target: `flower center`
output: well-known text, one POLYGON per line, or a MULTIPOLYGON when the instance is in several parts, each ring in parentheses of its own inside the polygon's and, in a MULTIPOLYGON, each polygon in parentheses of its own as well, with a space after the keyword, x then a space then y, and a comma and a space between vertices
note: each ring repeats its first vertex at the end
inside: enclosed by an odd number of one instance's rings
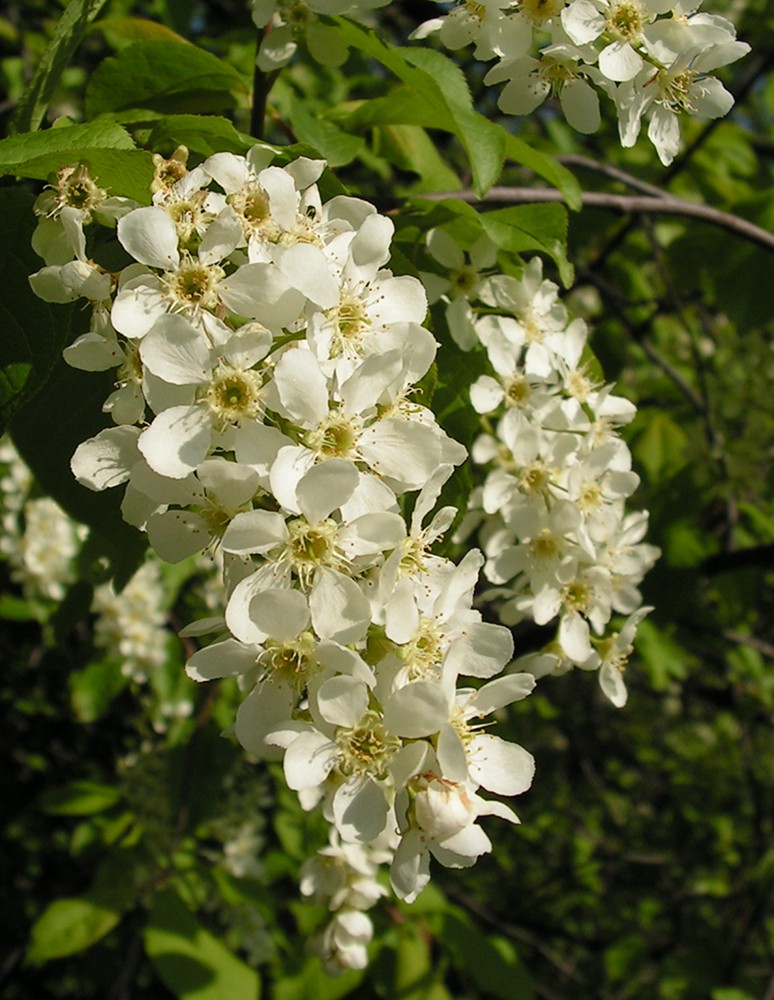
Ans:
POLYGON ((546 559, 556 559, 561 553, 561 543, 559 538, 549 529, 543 529, 538 535, 534 537, 529 547, 530 554, 534 557, 541 560, 546 559))
POLYGON ((512 407, 521 408, 527 404, 531 396, 531 388, 527 380, 524 375, 519 374, 512 377, 505 384, 505 400, 507 405, 512 407))
POLYGON ((216 289, 218 284, 225 276, 224 270, 217 265, 205 265, 189 257, 177 269, 163 279, 169 294, 178 309, 185 311, 196 311, 200 309, 213 309, 219 304, 216 289))
POLYGON ((535 462, 523 468, 520 477, 520 485, 525 492, 532 493, 541 493, 546 491, 550 481, 550 475, 548 470, 544 464, 540 462, 535 462))
POLYGON ((641 34, 645 23, 644 11, 639 3, 634 0, 626 0, 613 5, 609 11, 606 20, 609 31, 617 40, 628 41, 638 38, 641 34))
POLYGON ((352 455, 357 442, 357 429, 353 422, 345 417, 332 414, 329 418, 321 423, 318 427, 304 435, 304 440, 307 446, 322 458, 345 457, 352 455))
POLYGON ((205 397, 206 403, 218 422, 223 426, 229 425, 244 420, 251 420, 260 417, 263 411, 263 407, 261 390, 263 382, 261 374, 257 371, 249 370, 243 371, 222 364, 216 371, 206 391, 205 397))
POLYGON ((589 606, 591 599, 591 592, 589 587, 581 580, 575 579, 565 586, 563 593, 563 600, 564 604, 568 609, 580 612, 585 612, 589 606))
POLYGON ((417 633, 411 640, 397 650, 397 654, 406 665, 409 677, 412 681, 430 676, 435 677, 439 676, 440 664, 447 646, 442 633, 433 621, 423 617, 420 621, 417 633))
POLYGON ((259 664, 271 677, 283 681, 296 691, 301 692, 307 685, 310 675, 316 671, 319 665, 313 655, 315 639, 311 632, 305 631, 295 639, 284 643, 268 640, 266 649, 259 659, 259 664))
POLYGON ((377 779, 385 777, 389 760, 401 745, 400 740, 388 733, 376 711, 367 711, 358 726, 349 729, 341 728, 336 733, 335 740, 341 752, 341 760, 338 767, 343 775, 368 774, 377 779))

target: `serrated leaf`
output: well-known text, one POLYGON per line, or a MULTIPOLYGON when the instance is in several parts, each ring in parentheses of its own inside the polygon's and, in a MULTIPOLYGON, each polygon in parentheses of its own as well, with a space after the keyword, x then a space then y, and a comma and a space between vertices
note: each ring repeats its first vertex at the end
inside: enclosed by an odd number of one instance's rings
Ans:
POLYGON ((14 130, 21 132, 36 131, 40 126, 52 95, 62 73, 68 65, 71 57, 93 20, 107 0, 70 0, 56 27, 53 37, 38 63, 31 81, 18 104, 13 119, 14 130))
POLYGON ((123 47, 141 41, 170 41, 186 44, 190 44, 184 37, 162 24, 142 18, 130 17, 108 17, 100 20, 90 27, 89 33, 101 32, 114 47, 123 47))
POLYGON ((514 205, 510 208, 480 212, 481 223, 488 236, 500 247, 511 252, 540 251, 550 256, 557 265, 562 282, 567 288, 573 283, 574 269, 566 255, 567 215, 565 207, 554 203, 514 205))
POLYGON ((291 95, 289 103, 291 124, 298 139, 314 147, 328 162, 331 167, 343 166, 351 162, 365 145, 364 139, 347 133, 331 122, 310 113, 298 97, 291 95))
MULTIPOLYGON (((416 94, 418 107, 423 105, 419 121, 408 108, 405 90, 398 99, 411 117, 405 124, 419 124, 453 133, 464 147, 471 167, 474 189, 480 197, 494 184, 501 171, 505 153, 505 133, 502 128, 480 115, 473 109, 472 100, 463 75, 458 66, 440 52, 418 48, 404 49, 386 44, 373 32, 347 21, 338 21, 340 29, 347 44, 371 56, 391 71, 416 94)), ((367 111, 362 105, 354 114, 366 115, 367 111)))
POLYGON ((192 151, 206 157, 217 152, 231 152, 237 154, 244 154, 255 144, 255 140, 251 137, 239 132, 228 119, 217 116, 191 115, 165 115, 155 122, 147 142, 148 146, 157 149, 165 145, 174 148, 182 144, 192 151))
POLYGON ((53 789, 45 793, 38 801, 40 809, 48 815, 61 815, 82 816, 95 814, 110 808, 120 800, 120 794, 114 787, 85 780, 72 782, 62 787, 53 789))
POLYGON ((39 132, 19 134, 0 140, 0 174, 46 180, 64 165, 86 163, 97 182, 111 193, 123 195, 145 203, 150 201, 149 185, 153 175, 153 164, 151 154, 137 149, 128 133, 117 122, 103 121, 81 125, 68 125, 39 132))
POLYGON ((235 103, 234 90, 243 89, 242 76, 227 63, 195 46, 169 41, 137 42, 122 50, 117 56, 106 59, 92 75, 86 91, 85 104, 87 118, 92 119, 102 114, 134 108, 146 108, 166 113, 209 113, 233 107, 235 103))
POLYGON ((580 184, 572 173, 553 157, 531 147, 521 138, 508 134, 506 138, 505 154, 507 158, 526 167, 546 180, 561 192, 569 208, 575 211, 580 211, 582 205, 580 184))
POLYGON ((260 995, 260 981, 256 972, 237 958, 214 936, 202 928, 196 919, 173 889, 166 889, 155 896, 144 935, 145 950, 157 974, 174 995, 182 1000, 223 1000, 228 997, 243 1000, 257 1000, 260 995))
POLYGON ((457 176, 440 155, 436 146, 423 128, 413 125, 384 125, 377 132, 377 144, 378 152, 400 169, 417 174, 420 179, 413 191, 451 191, 459 189, 462 185, 457 176))

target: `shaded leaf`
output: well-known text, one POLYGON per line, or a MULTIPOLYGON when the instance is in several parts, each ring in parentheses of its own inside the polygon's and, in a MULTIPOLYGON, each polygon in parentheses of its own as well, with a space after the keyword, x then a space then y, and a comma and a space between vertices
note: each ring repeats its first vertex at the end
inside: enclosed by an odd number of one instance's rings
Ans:
POLYGON ((31 81, 18 104, 13 119, 14 130, 21 132, 32 132, 38 129, 42 121, 55 88, 72 55, 86 32, 89 25, 105 4, 105 0, 70 0, 57 25, 52 39, 38 63, 31 81))
POLYGON ((169 888, 155 895, 144 937, 145 949, 156 972, 173 994, 181 1000, 223 1000, 228 997, 243 1000, 256 1000, 260 995, 260 981, 256 972, 237 958, 211 934, 203 929, 173 889, 169 888))
POLYGON ((108 809, 119 801, 120 795, 115 787, 84 780, 72 782, 62 787, 50 790, 39 799, 39 806, 44 813, 51 815, 91 815, 108 809))
POLYGON ((136 42, 102 63, 91 77, 86 93, 85 102, 87 118, 94 118, 101 114, 135 108, 144 108, 169 113, 206 113, 233 107, 235 103, 233 91, 244 88, 241 75, 227 63, 197 47, 172 41, 136 42))

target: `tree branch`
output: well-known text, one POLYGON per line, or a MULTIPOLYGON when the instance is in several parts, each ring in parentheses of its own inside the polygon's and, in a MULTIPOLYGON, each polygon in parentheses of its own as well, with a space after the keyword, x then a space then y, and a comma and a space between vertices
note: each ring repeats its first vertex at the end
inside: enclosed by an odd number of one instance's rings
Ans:
MULTIPOLYGON (((581 196, 584 207, 624 214, 659 214, 691 217, 731 232, 774 253, 774 235, 749 221, 704 204, 693 202, 671 195, 623 195, 601 192, 583 192, 581 196)), ((564 197, 558 190, 547 188, 493 187, 481 198, 470 190, 422 195, 430 200, 457 199, 474 204, 502 203, 514 205, 527 203, 562 202, 564 197)))

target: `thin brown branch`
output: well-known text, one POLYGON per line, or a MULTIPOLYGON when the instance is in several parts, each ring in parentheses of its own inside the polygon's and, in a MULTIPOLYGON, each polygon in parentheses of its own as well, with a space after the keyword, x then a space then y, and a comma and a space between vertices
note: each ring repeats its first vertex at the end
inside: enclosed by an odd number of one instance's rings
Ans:
MULTIPOLYGON (((707 205, 686 200, 672 195, 655 196, 624 195, 601 192, 583 192, 581 196, 584 207, 622 214, 673 215, 691 217, 731 232, 774 253, 774 234, 742 218, 707 205)), ((457 199, 474 204, 500 203, 514 205, 530 203, 563 202, 563 195, 558 190, 546 188, 493 187, 481 198, 471 190, 422 195, 430 200, 457 199)))
POLYGON ((556 157, 558 161, 566 167, 576 167, 600 174, 617 181, 632 189, 661 199, 670 197, 669 193, 660 188, 641 180, 633 175, 610 164, 604 163, 579 154, 567 154, 556 157))

